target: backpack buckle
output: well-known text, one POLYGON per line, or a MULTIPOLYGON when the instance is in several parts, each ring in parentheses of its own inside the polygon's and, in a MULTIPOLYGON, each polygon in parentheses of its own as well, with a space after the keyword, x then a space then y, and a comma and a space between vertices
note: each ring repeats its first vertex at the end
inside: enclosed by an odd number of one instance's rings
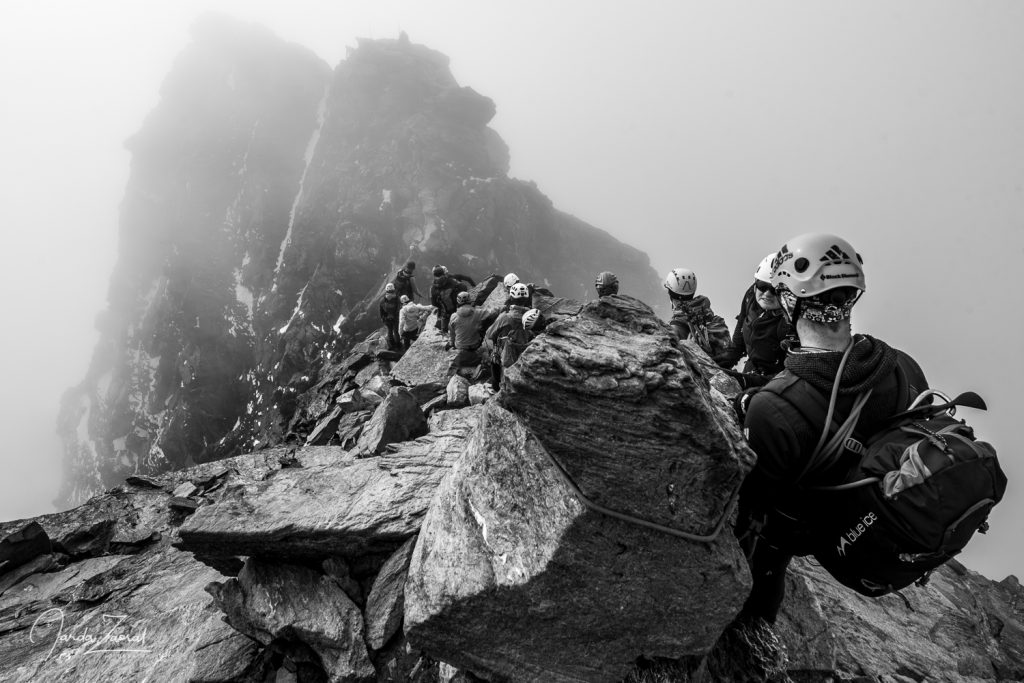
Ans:
POLYGON ((843 446, 848 450, 854 453, 859 455, 863 452, 864 448, 863 444, 859 440, 849 437, 845 439, 843 446))

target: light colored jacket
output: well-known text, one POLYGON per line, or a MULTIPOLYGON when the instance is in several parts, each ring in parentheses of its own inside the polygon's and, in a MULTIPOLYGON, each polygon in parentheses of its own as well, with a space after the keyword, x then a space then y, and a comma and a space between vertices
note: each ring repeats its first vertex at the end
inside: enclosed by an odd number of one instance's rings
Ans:
POLYGON ((427 315, 434 309, 429 305, 421 305, 413 302, 409 302, 400 308, 399 317, 399 328, 400 332, 408 332, 418 329, 427 315))

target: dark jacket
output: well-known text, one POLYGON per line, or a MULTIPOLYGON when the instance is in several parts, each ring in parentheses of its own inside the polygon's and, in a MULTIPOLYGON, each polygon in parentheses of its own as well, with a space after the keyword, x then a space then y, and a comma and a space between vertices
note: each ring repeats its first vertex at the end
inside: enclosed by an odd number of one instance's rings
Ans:
POLYGON ((724 320, 712 311, 709 299, 701 294, 690 300, 672 299, 673 314, 669 322, 681 340, 691 339, 699 345, 709 356, 714 357, 725 351, 729 344, 729 332, 724 320))
MULTIPOLYGON (((788 509, 796 518, 806 514, 816 501, 813 495, 806 493, 809 487, 834 485, 842 482, 848 470, 855 464, 856 456, 848 453, 831 467, 819 472, 811 472, 798 486, 796 482, 821 436, 833 382, 843 352, 793 352, 785 360, 786 371, 751 397, 744 422, 749 444, 758 457, 756 465, 743 484, 743 507, 750 509, 788 509)), ((927 388, 927 381, 919 365, 909 356, 870 336, 856 334, 854 346, 843 372, 835 412, 835 420, 841 424, 857 396, 870 388, 872 392, 861 413, 854 435, 862 438, 873 434, 885 419, 906 408, 916 395, 927 388)))
POLYGON ((456 298, 459 292, 468 290, 466 283, 449 275, 446 275, 440 278, 436 278, 430 289, 431 304, 437 307, 439 319, 446 320, 458 309, 456 298))
POLYGON ((744 367, 744 372, 773 376, 783 370, 786 353, 782 343, 792 329, 780 310, 766 311, 757 303, 752 286, 744 297, 730 346, 715 358, 716 363, 723 368, 732 368, 743 356, 747 356, 748 360, 744 367))
POLYGON ((380 302, 379 308, 381 320, 386 323, 392 323, 397 324, 399 319, 399 313, 401 308, 401 304, 397 295, 390 298, 386 294, 380 302))
POLYGON ((392 282, 395 286, 397 294, 401 297, 403 295, 407 296, 412 300, 422 297, 419 291, 413 275, 406 272, 404 268, 397 272, 392 282))
POLYGON ((467 304, 459 307, 450 317, 449 328, 450 342, 456 349, 475 349, 479 347, 482 341, 482 334, 483 326, 488 314, 482 309, 467 304))
MULTIPOLYGON (((502 312, 485 333, 485 338, 491 345, 495 352, 491 362, 500 363, 504 344, 512 343, 506 340, 517 328, 522 328, 522 316, 530 309, 517 305, 511 305, 508 311, 502 312)), ((524 348, 509 348, 510 365, 523 352, 524 348)), ((533 332, 527 332, 525 336, 532 338, 533 332)))

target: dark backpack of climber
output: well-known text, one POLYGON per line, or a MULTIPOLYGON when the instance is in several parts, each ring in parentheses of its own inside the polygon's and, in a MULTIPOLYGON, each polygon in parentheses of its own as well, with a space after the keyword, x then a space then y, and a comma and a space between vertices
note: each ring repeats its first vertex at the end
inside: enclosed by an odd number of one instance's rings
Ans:
MULTIPOLYGON (((915 583, 924 584, 933 570, 959 553, 977 531, 986 532, 989 511, 1002 499, 1007 483, 991 444, 976 439, 971 426, 953 417, 957 406, 986 409, 984 401, 971 391, 950 399, 932 389, 921 393, 909 404, 909 408, 889 418, 874 434, 862 435, 856 430, 860 411, 871 391, 858 396, 842 423, 835 417, 836 391, 826 406, 821 394, 787 378, 788 370, 764 387, 805 410, 818 411, 822 424, 828 424, 800 479, 848 459, 851 464, 841 485, 811 488, 819 513, 812 554, 836 580, 861 594, 876 598, 915 583), (945 402, 930 406, 933 395, 942 397, 945 402), (805 395, 793 396, 789 386, 805 395)), ((906 371, 897 364, 897 380, 906 388, 906 371)))

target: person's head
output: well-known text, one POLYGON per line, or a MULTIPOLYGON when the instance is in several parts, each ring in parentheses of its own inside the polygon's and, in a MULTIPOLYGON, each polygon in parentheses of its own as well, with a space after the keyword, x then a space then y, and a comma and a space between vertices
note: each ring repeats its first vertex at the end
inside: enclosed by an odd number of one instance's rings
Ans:
POLYGON ((862 258, 848 242, 837 236, 823 233, 807 233, 788 240, 776 255, 773 263, 772 282, 784 313, 793 324, 802 319, 811 323, 822 324, 835 331, 843 321, 849 320, 854 305, 866 288, 862 258))
POLYGON ((509 288, 509 296, 513 305, 519 305, 526 306, 530 304, 531 300, 529 289, 526 285, 518 281, 509 288))
POLYGON ((407 261, 403 268, 403 269, 408 275, 412 275, 415 270, 416 263, 412 261, 407 261))
POLYGON ((385 296, 389 298, 393 298, 396 294, 396 289, 394 283, 387 283, 384 292, 385 296))
POLYGON ((663 285, 668 292, 670 299, 688 300, 692 299, 696 292, 697 284, 697 279, 695 274, 692 270, 685 268, 676 268, 669 272, 664 281, 663 285))
POLYGON ((609 271, 603 271, 595 278, 595 285, 598 296, 604 296, 618 294, 619 282, 615 274, 609 271))
POLYGON ((400 298, 400 302, 403 306, 406 304, 410 303, 410 298, 406 295, 402 295, 400 298))
POLYGON ((781 305, 773 287, 771 278, 772 274, 772 265, 776 256, 776 252, 772 252, 765 257, 760 263, 754 273, 755 301, 762 309, 767 311, 780 309, 781 305))
POLYGON ((458 293, 456 297, 456 301, 459 306, 466 305, 470 304, 471 300, 470 293, 463 291, 458 293))
POLYGON ((435 281, 442 280, 445 276, 447 272, 446 268, 441 265, 435 265, 432 270, 432 274, 435 281))
POLYGON ((520 282, 519 277, 514 273, 508 273, 504 278, 503 283, 506 290, 508 290, 515 284, 520 282))
POLYGON ((539 309, 533 308, 524 313, 522 317, 522 321, 524 329, 529 330, 533 330, 540 317, 540 313, 539 309))

